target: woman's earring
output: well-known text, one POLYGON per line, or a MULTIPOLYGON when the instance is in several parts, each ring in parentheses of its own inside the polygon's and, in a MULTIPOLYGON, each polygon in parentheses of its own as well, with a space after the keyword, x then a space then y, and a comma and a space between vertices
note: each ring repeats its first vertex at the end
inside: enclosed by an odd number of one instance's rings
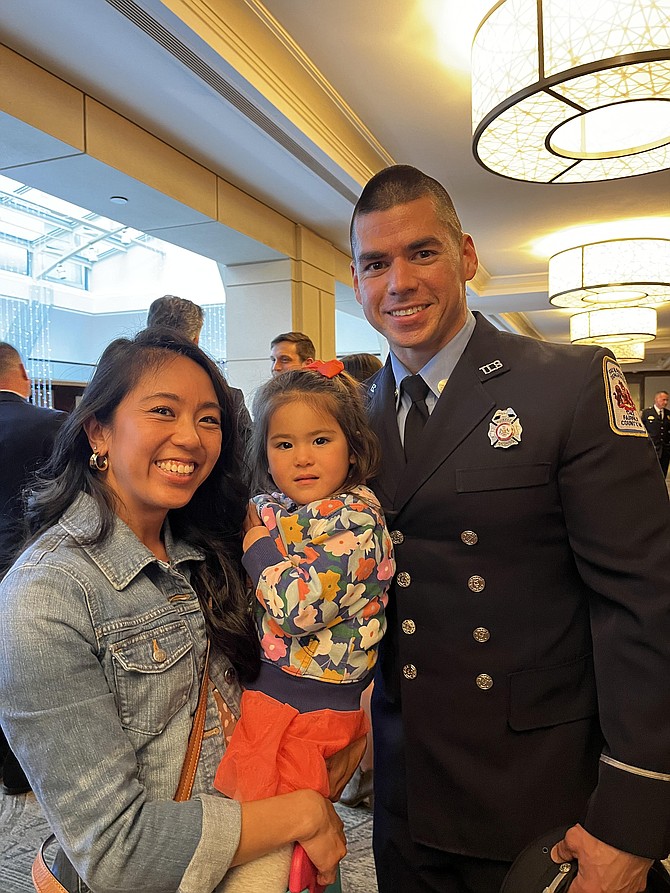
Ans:
POLYGON ((91 470, 98 472, 105 472, 109 464, 108 456, 100 456, 95 448, 89 459, 89 466, 91 470))

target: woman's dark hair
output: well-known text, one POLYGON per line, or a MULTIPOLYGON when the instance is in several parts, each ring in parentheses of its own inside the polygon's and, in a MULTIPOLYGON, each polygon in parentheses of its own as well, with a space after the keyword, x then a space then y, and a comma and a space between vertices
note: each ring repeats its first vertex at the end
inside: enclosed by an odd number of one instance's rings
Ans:
POLYGON ((116 511, 115 495, 106 484, 105 475, 89 468, 91 449, 84 426, 92 418, 105 425, 110 424, 120 403, 147 372, 155 371, 177 355, 190 359, 205 371, 212 382, 222 413, 222 442, 220 455, 210 474, 186 506, 168 511, 173 534, 202 549, 206 560, 192 563, 191 581, 199 599, 210 637, 220 646, 244 678, 254 678, 259 668, 258 640, 252 622, 241 567, 241 531, 248 498, 235 405, 229 388, 215 363, 194 343, 173 330, 150 327, 131 339, 121 338, 114 341, 105 349, 80 402, 60 429, 52 458, 28 504, 28 520, 33 539, 56 522, 83 490, 96 501, 100 516, 100 525, 91 538, 92 543, 104 541, 112 532, 116 511))
POLYGON ((306 402, 319 413, 330 413, 340 426, 354 458, 347 477, 341 489, 345 491, 365 482, 376 474, 380 461, 380 447, 376 436, 368 424, 362 389, 359 383, 344 371, 329 378, 314 369, 303 368, 290 370, 271 379, 258 390, 253 401, 254 427, 249 445, 248 456, 254 492, 268 491, 276 486, 269 475, 266 443, 270 419, 276 410, 287 403, 297 400, 306 402))
POLYGON ((357 381, 361 383, 365 381, 381 368, 383 364, 379 357, 369 353, 357 353, 343 356, 340 358, 345 368, 345 371, 349 374, 357 381))

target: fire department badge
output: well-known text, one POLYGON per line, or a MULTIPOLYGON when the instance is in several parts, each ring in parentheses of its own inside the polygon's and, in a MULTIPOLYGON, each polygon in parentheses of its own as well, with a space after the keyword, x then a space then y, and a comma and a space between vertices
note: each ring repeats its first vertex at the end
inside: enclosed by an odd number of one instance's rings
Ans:
POLYGON ((628 388, 624 375, 619 366, 611 357, 604 357, 603 362, 603 371, 605 387, 605 394, 609 417, 610 427, 617 435, 638 436, 647 436, 647 431, 640 419, 633 399, 628 388))
POLYGON ((516 414, 512 408, 509 407, 505 409, 498 409, 493 416, 489 426, 488 434, 491 444, 495 448, 507 448, 519 444, 521 440, 522 427, 516 414))

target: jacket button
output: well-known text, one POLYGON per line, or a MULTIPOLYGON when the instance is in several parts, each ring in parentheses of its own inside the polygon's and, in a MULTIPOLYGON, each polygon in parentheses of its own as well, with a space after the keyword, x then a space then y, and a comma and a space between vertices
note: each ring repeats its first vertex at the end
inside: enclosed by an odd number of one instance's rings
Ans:
POLYGON ((403 675, 406 679, 411 680, 415 679, 417 676, 417 668, 412 664, 408 664, 403 667, 403 675))
POLYGON ((398 545, 404 543, 404 536, 402 532, 398 530, 391 530, 390 533, 391 540, 394 545, 398 545))
POLYGON ((479 575, 474 575, 469 578, 468 582, 468 586, 470 590, 477 593, 482 591, 485 587, 485 582, 484 578, 479 575))
POLYGON ((414 621, 410 619, 407 619, 402 622, 402 630, 406 635, 410 635, 414 634, 416 630, 416 626, 414 621))
POLYGON ((231 684, 236 681, 236 670, 232 667, 230 667, 225 670, 224 677, 226 683, 231 684))
POLYGON ((476 676, 476 683, 479 688, 483 690, 490 690, 493 686, 493 679, 489 674, 483 673, 476 676))
POLYGON ((396 578, 397 584, 401 587, 405 588, 410 586, 411 580, 411 575, 407 572, 402 571, 397 574, 396 578))
POLYGON ((467 545, 475 545, 478 541, 478 535, 474 531, 470 530, 464 530, 460 535, 462 542, 467 545))
POLYGON ((487 628, 480 627, 473 630, 473 637, 477 642, 482 643, 487 642, 490 638, 490 632, 487 628))
POLYGON ((166 652, 159 644, 158 640, 154 638, 153 643, 152 658, 155 663, 161 663, 165 662, 168 656, 166 652))

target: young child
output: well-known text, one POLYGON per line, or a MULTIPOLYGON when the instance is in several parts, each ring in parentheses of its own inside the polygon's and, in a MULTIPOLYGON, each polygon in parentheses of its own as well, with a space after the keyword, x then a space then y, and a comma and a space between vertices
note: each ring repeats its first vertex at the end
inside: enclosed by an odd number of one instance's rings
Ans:
MULTIPOLYGON (((359 386, 337 359, 277 375, 259 390, 253 406, 254 431, 250 448, 255 488, 279 492, 263 492, 250 502, 245 529, 243 562, 257 594, 256 621, 262 649, 260 677, 242 694, 242 713, 216 776, 215 787, 241 802, 309 787, 328 797, 329 785, 325 759, 367 734, 369 724, 360 706, 360 695, 370 682, 377 657, 377 647, 385 630, 386 594, 395 570, 391 541, 378 501, 365 484, 379 462, 379 445, 367 422, 359 386)), ((234 886, 233 878, 224 889, 285 891, 291 847, 268 870, 276 877, 234 886)), ((261 870, 260 860, 237 871, 261 870)))

